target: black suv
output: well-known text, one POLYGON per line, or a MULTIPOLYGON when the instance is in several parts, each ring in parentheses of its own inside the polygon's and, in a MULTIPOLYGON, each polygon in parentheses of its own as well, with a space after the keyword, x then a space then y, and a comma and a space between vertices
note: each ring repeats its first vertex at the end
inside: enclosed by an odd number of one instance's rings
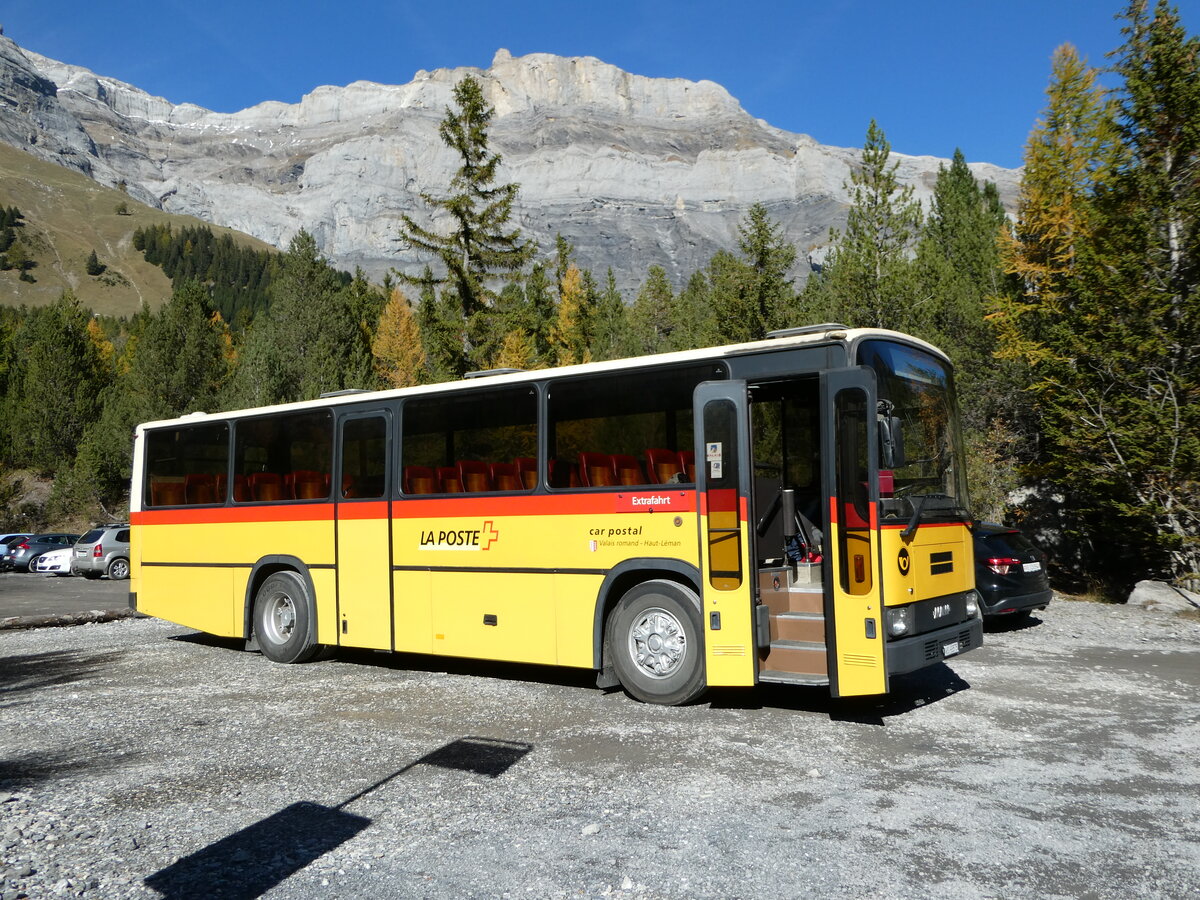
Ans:
POLYGON ((1045 554, 1037 548, 1017 529, 992 523, 978 523, 974 530, 974 542, 977 589, 982 598, 981 608, 985 617, 1013 616, 1024 617, 1035 609, 1044 610, 1051 601, 1052 593, 1048 580, 1045 554))

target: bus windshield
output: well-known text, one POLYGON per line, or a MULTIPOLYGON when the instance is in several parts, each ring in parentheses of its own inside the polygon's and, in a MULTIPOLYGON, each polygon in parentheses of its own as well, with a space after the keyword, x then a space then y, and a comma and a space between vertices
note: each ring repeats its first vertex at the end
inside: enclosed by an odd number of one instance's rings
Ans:
MULTIPOLYGON (((907 498, 907 511, 896 509, 896 514, 914 514, 917 509, 930 516, 965 516, 968 505, 963 448, 954 397, 953 378, 949 365, 928 352, 906 345, 878 340, 861 342, 858 352, 860 364, 873 368, 877 377, 880 418, 889 417, 899 425, 898 439, 902 442, 902 453, 898 453, 891 471, 891 498, 907 498)), ((888 498, 887 483, 881 479, 881 497, 888 498)))

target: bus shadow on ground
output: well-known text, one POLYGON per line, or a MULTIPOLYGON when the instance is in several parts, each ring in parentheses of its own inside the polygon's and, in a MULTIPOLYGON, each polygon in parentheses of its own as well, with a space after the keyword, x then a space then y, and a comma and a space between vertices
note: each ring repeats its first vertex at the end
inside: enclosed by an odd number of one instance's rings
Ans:
MULTIPOLYGON (((945 699, 970 688, 970 684, 943 662, 908 674, 891 677, 889 694, 857 698, 831 698, 828 687, 818 687, 761 683, 755 687, 712 688, 697 702, 719 709, 777 709, 828 715, 831 720, 883 726, 887 719, 945 699)), ((392 653, 351 648, 333 648, 329 659, 345 664, 393 670, 483 677, 516 682, 583 689, 601 696, 621 692, 620 688, 597 689, 594 670, 404 653, 392 653)), ((246 642, 239 639, 220 638, 201 633, 190 633, 172 639, 242 652, 246 642)))
POLYGON ((833 698, 826 687, 814 687, 762 684, 751 691, 727 689, 710 691, 709 698, 713 708, 759 709, 768 708, 826 715, 832 720, 884 726, 886 719, 906 714, 914 710, 946 699, 970 688, 970 684, 942 662, 905 675, 891 677, 889 694, 867 697, 833 698))
POLYGON ((420 765, 467 772, 498 779, 533 749, 531 744, 478 737, 463 737, 434 750, 332 807, 312 802, 297 802, 200 850, 147 877, 144 883, 167 900, 254 900, 300 870, 357 835, 371 824, 373 820, 346 811, 346 807, 420 765))
MULTIPOLYGON (((323 662, 332 661, 351 665, 404 672, 475 676, 492 678, 500 680, 595 690, 596 672, 592 670, 526 663, 474 659, 403 652, 393 652, 354 648, 329 647, 326 655, 319 658, 323 662)), ((244 652, 246 643, 243 639, 218 637, 200 632, 192 632, 171 637, 171 640, 231 651, 244 652)))

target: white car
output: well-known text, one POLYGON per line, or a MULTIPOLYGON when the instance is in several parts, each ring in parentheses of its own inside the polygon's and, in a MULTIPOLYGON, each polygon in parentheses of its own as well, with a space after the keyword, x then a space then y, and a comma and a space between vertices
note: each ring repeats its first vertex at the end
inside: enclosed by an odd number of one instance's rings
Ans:
POLYGON ((38 557, 34 564, 34 571, 41 574, 67 576, 72 575, 71 566, 73 551, 73 547, 68 547, 63 549, 47 552, 38 557))

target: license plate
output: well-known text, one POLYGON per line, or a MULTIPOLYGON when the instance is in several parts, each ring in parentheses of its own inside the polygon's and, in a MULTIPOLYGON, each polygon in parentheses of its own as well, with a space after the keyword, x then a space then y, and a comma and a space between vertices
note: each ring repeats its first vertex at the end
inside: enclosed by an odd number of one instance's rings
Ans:
POLYGON ((942 648, 944 658, 958 654, 960 650, 960 645, 958 641, 944 643, 942 648))
POLYGON ((1023 563, 1023 571, 1026 573, 1038 572, 1042 568, 1040 562, 1023 563))

